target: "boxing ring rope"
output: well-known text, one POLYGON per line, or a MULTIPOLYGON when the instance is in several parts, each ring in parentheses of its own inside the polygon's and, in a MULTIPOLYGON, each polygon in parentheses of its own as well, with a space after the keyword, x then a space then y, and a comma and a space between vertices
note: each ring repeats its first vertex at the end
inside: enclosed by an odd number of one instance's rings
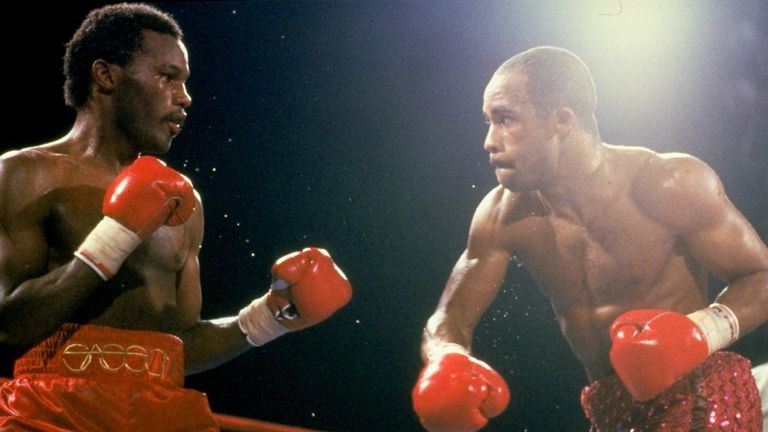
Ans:
MULTIPOLYGON (((321 431, 273 423, 242 417, 217 413, 214 413, 214 417, 219 424, 222 432, 319 432, 321 431)), ((4 377, 0 377, 0 385, 11 379, 4 377)))
POLYGON ((214 413, 214 416, 218 422, 222 431, 233 432, 319 432, 319 431, 272 423, 255 420, 247 418, 228 415, 218 413, 214 413))

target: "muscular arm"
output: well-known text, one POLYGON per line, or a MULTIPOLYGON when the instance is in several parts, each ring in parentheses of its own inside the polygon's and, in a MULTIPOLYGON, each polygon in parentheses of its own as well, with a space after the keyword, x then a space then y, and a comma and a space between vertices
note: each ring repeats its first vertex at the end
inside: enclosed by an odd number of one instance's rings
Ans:
POLYGON ((204 221, 202 202, 198 197, 197 209, 188 223, 188 227, 194 233, 189 249, 186 261, 177 276, 177 305, 180 312, 179 320, 182 330, 177 334, 184 341, 185 374, 194 374, 220 365, 236 357, 251 348, 238 325, 237 316, 233 316, 209 320, 201 320, 202 298, 200 275, 199 255, 203 234, 204 221))
POLYGON ((200 284, 198 258, 196 254, 189 257, 180 275, 179 295, 185 297, 179 299, 180 304, 187 309, 191 307, 197 311, 196 316, 197 320, 178 335, 184 341, 185 370, 186 374, 198 373, 224 363, 236 357, 251 348, 238 325, 237 316, 233 316, 210 320, 199 320, 200 304, 200 284))
POLYGON ((67 321, 92 291, 102 283, 99 277, 80 261, 74 258, 64 265, 54 269, 48 269, 48 256, 49 250, 44 233, 44 220, 50 208, 45 195, 44 182, 38 179, 31 165, 32 161, 25 157, 0 159, 0 252, 0 344, 27 346, 36 343, 58 327, 63 322, 67 321))
POLYGON ((509 264, 510 254, 495 237, 496 224, 494 212, 498 205, 502 192, 500 188, 488 195, 479 206, 472 221, 467 248, 456 263, 450 275, 435 312, 429 319, 424 330, 422 345, 422 354, 425 358, 431 349, 444 343, 455 343, 468 348, 471 347, 473 332, 480 319, 496 296, 503 282, 509 264))
POLYGON ((675 231, 692 257, 712 275, 726 282, 728 286, 718 297, 718 301, 729 306, 740 320, 741 336, 753 330, 768 319, 768 249, 741 212, 730 202, 717 175, 706 164, 690 156, 674 155, 653 160, 645 180, 639 183, 636 196, 641 207, 657 220, 675 231))

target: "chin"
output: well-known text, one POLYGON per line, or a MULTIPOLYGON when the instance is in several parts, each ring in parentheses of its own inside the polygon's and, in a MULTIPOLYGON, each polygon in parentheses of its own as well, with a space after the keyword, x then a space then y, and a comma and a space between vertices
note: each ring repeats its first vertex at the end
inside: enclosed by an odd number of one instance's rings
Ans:
POLYGON ((524 181, 520 181, 523 179, 515 178, 518 176, 504 175, 497 175, 497 179, 500 185, 509 190, 513 192, 526 192, 528 189, 524 181))
POLYGON ((169 141, 166 143, 161 143, 157 145, 152 146, 143 150, 142 153, 147 154, 160 155, 165 154, 169 152, 171 148, 171 142, 169 141))
POLYGON ((517 193, 525 193, 537 190, 537 188, 530 187, 526 187, 516 183, 514 184, 505 183, 501 183, 502 186, 506 189, 512 192, 517 193))
POLYGON ((531 182, 519 179, 499 179, 499 183, 506 189, 513 192, 519 193, 523 193, 535 191, 541 188, 538 182, 531 182))

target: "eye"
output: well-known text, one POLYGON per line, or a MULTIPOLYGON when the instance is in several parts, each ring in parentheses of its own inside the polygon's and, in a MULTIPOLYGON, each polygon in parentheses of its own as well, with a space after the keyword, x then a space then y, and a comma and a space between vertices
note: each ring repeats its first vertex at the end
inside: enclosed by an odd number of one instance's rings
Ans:
POLYGON ((162 68, 157 71, 157 75, 159 79, 166 82, 170 82, 179 79, 179 73, 171 68, 162 68))
POLYGON ((515 119, 511 117, 507 116, 498 116, 491 118, 484 118, 485 124, 490 126, 493 125, 504 127, 506 127, 514 123, 515 119))

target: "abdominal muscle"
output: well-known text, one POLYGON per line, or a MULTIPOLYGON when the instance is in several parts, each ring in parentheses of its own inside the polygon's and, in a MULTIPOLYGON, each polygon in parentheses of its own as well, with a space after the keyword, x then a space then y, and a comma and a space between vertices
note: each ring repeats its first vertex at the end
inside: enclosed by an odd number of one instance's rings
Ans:
POLYGON ((543 294, 549 298, 562 332, 575 355, 580 359, 591 381, 613 372, 609 357, 611 345, 610 326, 620 314, 633 309, 663 309, 689 313, 704 306, 707 279, 706 274, 699 270, 675 239, 667 236, 662 231, 631 232, 631 227, 623 231, 621 238, 616 234, 593 236, 589 231, 561 221, 554 223, 548 218, 542 218, 535 241, 527 244, 535 247, 520 247, 516 255, 522 260, 543 294), (622 240, 626 237, 644 239, 646 243, 622 240), (604 238, 601 243, 594 238, 604 238))
POLYGON ((187 242, 183 227, 162 227, 134 251, 123 264, 116 276, 94 293, 91 299, 80 312, 80 322, 126 329, 147 330, 174 333, 188 325, 186 317, 196 315, 185 311, 186 306, 179 299, 185 298, 177 290, 185 288, 177 286, 179 273, 187 258, 188 251, 184 246, 187 242))
POLYGON ((637 286, 630 290, 623 290, 623 295, 610 301, 602 301, 587 288, 578 288, 568 295, 570 302, 554 301, 550 298, 559 325, 572 350, 584 367, 590 381, 598 379, 613 372, 609 357, 611 345, 610 328, 615 319, 624 312, 637 309, 658 309, 671 310, 686 314, 705 306, 699 286, 694 283, 687 269, 677 268, 677 265, 668 265, 665 272, 653 286, 637 286))

